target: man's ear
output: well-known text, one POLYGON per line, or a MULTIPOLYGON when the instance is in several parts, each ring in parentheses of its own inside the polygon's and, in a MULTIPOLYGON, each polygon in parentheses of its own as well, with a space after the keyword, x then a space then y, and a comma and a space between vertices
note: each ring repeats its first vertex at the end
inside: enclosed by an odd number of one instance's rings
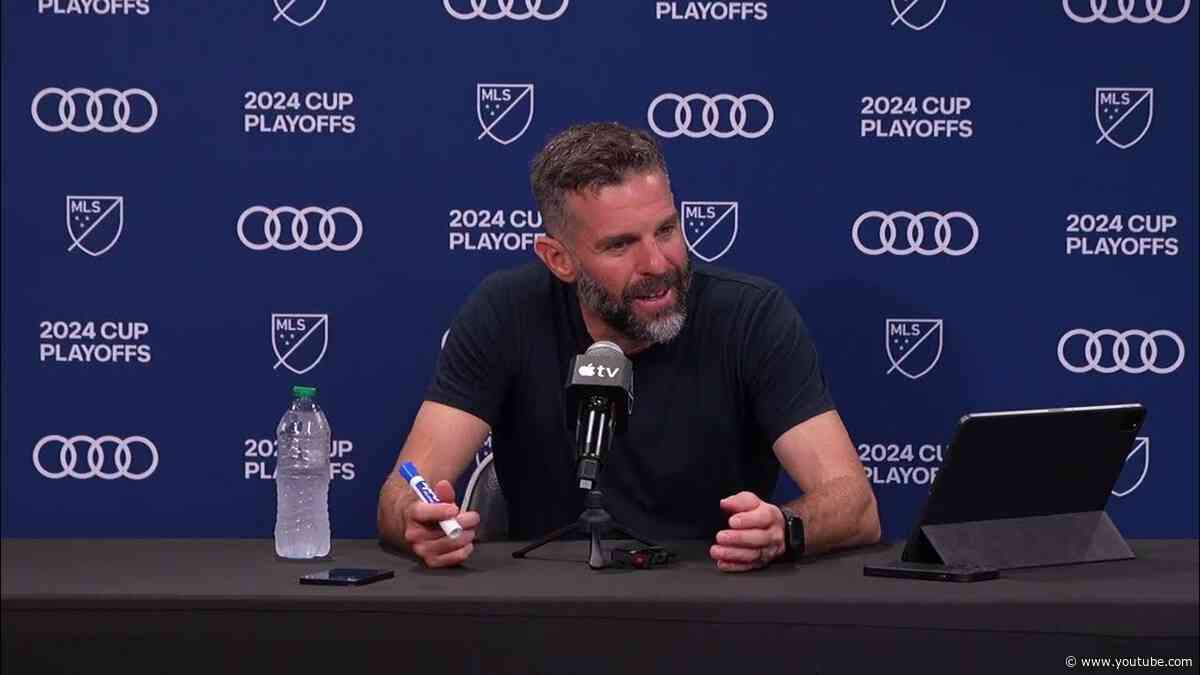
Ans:
POLYGON ((569 284, 575 282, 577 274, 575 262, 567 248, 560 240, 550 236, 543 236, 536 239, 534 243, 535 253, 555 276, 562 281, 569 284))

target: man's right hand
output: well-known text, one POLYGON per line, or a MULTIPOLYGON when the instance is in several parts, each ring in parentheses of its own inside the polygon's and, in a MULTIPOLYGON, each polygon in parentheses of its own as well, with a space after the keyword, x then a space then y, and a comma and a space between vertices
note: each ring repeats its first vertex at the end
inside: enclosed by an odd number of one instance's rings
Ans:
POLYGON ((433 488, 441 503, 429 504, 417 499, 408 504, 404 513, 405 528, 404 537, 409 547, 425 566, 432 568, 456 566, 467 560, 474 550, 473 543, 480 520, 479 513, 471 511, 461 512, 456 504, 453 486, 447 480, 441 480, 433 488), (440 527, 439 520, 457 519, 463 530, 456 539, 448 537, 440 527))

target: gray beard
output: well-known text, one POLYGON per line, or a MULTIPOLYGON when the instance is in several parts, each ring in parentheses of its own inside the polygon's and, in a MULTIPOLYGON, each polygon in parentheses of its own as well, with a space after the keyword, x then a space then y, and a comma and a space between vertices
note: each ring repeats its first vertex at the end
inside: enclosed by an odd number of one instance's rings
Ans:
POLYGON ((578 265, 577 292, 580 303, 592 309, 611 327, 623 336, 634 342, 665 343, 677 337, 685 324, 687 308, 687 297, 692 275, 690 256, 681 272, 676 268, 663 277, 645 280, 624 290, 620 299, 607 292, 601 284, 587 274, 582 267, 578 265), (675 290, 676 301, 674 305, 645 320, 639 318, 633 311, 633 303, 638 294, 661 289, 664 285, 675 290))

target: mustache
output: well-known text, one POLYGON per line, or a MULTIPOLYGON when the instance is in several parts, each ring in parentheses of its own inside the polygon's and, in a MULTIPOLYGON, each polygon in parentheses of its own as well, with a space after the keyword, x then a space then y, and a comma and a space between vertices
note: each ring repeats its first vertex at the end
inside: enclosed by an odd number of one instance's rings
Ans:
POLYGON ((673 268, 662 276, 645 278, 628 286, 623 294, 626 301, 639 297, 653 296, 669 288, 674 288, 682 293, 684 272, 677 268, 673 268))

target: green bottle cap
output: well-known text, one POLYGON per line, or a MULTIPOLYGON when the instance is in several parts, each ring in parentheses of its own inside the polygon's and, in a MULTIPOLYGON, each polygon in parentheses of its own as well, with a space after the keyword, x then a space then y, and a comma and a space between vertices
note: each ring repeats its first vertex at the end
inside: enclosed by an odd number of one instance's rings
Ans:
POLYGON ((317 392, 317 387, 299 386, 293 386, 292 391, 293 395, 298 398, 314 398, 317 392))

